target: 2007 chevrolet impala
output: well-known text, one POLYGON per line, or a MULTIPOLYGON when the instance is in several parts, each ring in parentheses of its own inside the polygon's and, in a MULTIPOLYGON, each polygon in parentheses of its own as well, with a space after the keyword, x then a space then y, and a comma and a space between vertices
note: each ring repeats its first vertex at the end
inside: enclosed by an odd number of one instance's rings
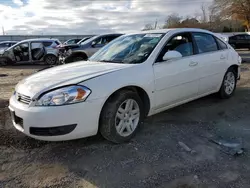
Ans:
POLYGON ((231 46, 220 39, 214 34, 208 31, 197 29, 171 29, 169 30, 157 30, 124 35, 116 39, 94 54, 89 60, 55 67, 38 72, 19 82, 11 99, 9 107, 14 125, 19 130, 31 137, 42 140, 54 141, 75 139, 95 135, 99 131, 107 139, 113 142, 118 143, 127 141, 133 137, 144 118, 173 107, 216 92, 223 98, 228 98, 232 96, 235 90, 237 80, 240 76, 240 69, 241 59, 238 54, 231 46))

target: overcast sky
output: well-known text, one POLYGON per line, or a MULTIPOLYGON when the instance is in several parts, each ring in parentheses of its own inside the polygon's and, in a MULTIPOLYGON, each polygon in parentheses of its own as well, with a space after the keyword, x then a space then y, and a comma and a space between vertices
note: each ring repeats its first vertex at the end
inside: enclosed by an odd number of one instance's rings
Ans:
POLYGON ((95 34, 115 32, 127 32, 141 30, 147 22, 153 24, 157 18, 159 25, 163 23, 166 16, 172 13, 177 13, 183 16, 192 15, 196 14, 200 11, 200 7, 202 3, 209 5, 213 0, 0 0, 0 26, 3 26, 6 33, 9 34, 86 34, 95 34))

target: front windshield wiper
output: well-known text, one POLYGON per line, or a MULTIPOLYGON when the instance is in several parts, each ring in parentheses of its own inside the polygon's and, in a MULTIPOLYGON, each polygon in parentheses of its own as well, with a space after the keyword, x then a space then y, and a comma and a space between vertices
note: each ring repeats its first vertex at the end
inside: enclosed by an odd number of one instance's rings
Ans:
POLYGON ((122 61, 108 60, 100 60, 97 62, 101 62, 114 63, 124 63, 122 61))

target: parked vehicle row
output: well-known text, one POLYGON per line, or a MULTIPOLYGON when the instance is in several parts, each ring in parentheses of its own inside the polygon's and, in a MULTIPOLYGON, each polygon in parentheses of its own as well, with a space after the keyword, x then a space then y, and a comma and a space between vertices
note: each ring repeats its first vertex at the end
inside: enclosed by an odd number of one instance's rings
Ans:
MULTIPOLYGON (((122 35, 123 34, 108 34, 106 35, 101 35, 90 37, 86 37, 80 40, 75 44, 63 44, 57 39, 45 39, 41 38, 35 39, 30 39, 26 40, 16 43, 10 47, 7 48, 0 51, 0 65, 12 65, 18 63, 32 63, 43 62, 49 65, 62 64, 69 63, 77 61, 86 60, 90 57, 97 51, 104 46, 114 39, 122 35)), ((9 43, 5 43, 2 45, 9 45, 9 43)))
POLYGON ((76 44, 71 45, 67 45, 63 46, 62 51, 62 53, 60 53, 59 62, 62 64, 74 62, 83 60, 87 60, 90 57, 101 48, 116 38, 122 35, 123 34, 105 34, 107 35, 102 35, 94 36, 90 38, 86 38, 86 39, 81 41, 76 44))
MULTIPOLYGON (((16 129, 31 137, 42 140, 54 141, 69 140, 91 136, 100 132, 103 137, 115 143, 121 143, 130 140, 136 133, 145 118, 163 111, 213 93, 217 93, 223 99, 230 98, 234 93, 237 81, 240 77, 240 71, 241 59, 237 52, 226 42, 222 40, 213 33, 205 30, 197 29, 185 29, 152 30, 123 35, 110 42, 85 61, 53 67, 34 74, 19 82, 10 100, 9 107, 14 125, 16 129)), ((104 36, 98 36, 85 41, 88 49, 95 48, 92 46, 103 44, 104 36)))

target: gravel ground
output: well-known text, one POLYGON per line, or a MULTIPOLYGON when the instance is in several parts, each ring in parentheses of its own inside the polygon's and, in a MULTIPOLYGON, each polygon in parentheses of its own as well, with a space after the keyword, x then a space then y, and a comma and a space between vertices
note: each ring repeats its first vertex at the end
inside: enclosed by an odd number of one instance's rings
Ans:
POLYGON ((7 109, 3 106, 9 105, 7 101, 15 84, 22 78, 41 68, 41 66, 21 66, 0 68, 0 74, 8 74, 8 77, 0 77, 0 156, 0 187, 13 188, 25 187, 38 188, 75 187, 82 188, 93 188, 97 187, 110 188, 124 187, 149 188, 155 187, 160 188, 245 188, 250 186, 250 157, 248 151, 250 147, 250 112, 249 108, 250 102, 250 64, 242 64, 242 76, 234 97, 228 100, 220 100, 214 95, 203 98, 148 118, 136 136, 130 143, 119 145, 112 144, 99 136, 67 142, 42 142, 27 137, 12 128, 7 109), (241 140, 244 144, 244 153, 238 156, 234 156, 226 152, 224 148, 210 141, 210 139, 241 140))

